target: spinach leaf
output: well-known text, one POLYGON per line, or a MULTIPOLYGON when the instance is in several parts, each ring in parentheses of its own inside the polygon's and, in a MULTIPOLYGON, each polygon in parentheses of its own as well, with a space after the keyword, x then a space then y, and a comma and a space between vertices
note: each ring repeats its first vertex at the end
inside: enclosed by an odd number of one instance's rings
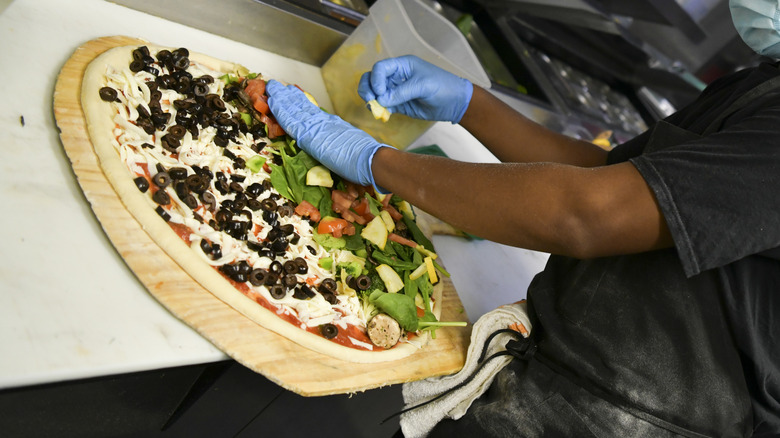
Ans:
POLYGON ((391 256, 377 249, 372 253, 372 256, 377 262, 386 264, 392 267, 397 270, 412 270, 416 269, 420 265, 415 265, 414 263, 401 260, 397 257, 391 256))
POLYGON ((432 243, 422 232, 415 222, 404 215, 403 220, 407 227, 411 233, 414 240, 430 251, 435 251, 432 243))
POLYGON ((354 235, 350 236, 343 236, 346 242, 345 249, 349 250, 353 252, 363 249, 365 249, 365 242, 360 235, 361 230, 365 227, 355 224, 356 231, 354 235))
POLYGON ((413 299, 404 294, 394 293, 372 293, 370 297, 371 303, 381 311, 387 314, 397 321, 403 329, 413 332, 417 330, 418 324, 417 309, 413 299))
POLYGON ((279 194, 288 199, 292 199, 289 189, 286 176, 284 170, 281 166, 269 162, 269 164, 272 170, 270 176, 271 183, 276 190, 279 194))
POLYGON ((409 272, 404 272, 404 294, 414 299, 418 292, 418 287, 416 282, 409 279, 409 272))

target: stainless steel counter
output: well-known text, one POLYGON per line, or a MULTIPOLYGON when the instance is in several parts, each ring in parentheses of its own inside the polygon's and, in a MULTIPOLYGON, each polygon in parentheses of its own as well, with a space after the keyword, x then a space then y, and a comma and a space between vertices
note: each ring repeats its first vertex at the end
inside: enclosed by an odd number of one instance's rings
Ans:
POLYGON ((222 0, 218 2, 207 0, 111 0, 112 2, 197 29, 256 47, 261 44, 264 49, 283 56, 320 67, 348 36, 353 27, 336 19, 314 13, 310 10, 282 0, 222 0))

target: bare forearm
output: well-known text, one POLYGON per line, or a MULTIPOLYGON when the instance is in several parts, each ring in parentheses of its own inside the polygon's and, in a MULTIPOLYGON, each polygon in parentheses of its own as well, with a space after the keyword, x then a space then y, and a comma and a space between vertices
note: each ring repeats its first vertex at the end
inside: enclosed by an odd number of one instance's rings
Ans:
POLYGON ((602 166, 606 161, 606 152, 595 145, 556 133, 528 119, 482 88, 475 86, 470 104, 460 123, 465 128, 503 162, 546 162, 561 163, 584 167, 602 166))
POLYGON ((500 243, 583 258, 604 255, 636 252, 672 245, 667 230, 651 193, 630 164, 614 168, 587 169, 551 163, 533 164, 481 164, 465 163, 438 157, 427 157, 384 148, 377 152, 372 166, 376 183, 406 199, 413 204, 461 229, 500 243), (615 177, 623 183, 616 188, 613 184, 615 177))

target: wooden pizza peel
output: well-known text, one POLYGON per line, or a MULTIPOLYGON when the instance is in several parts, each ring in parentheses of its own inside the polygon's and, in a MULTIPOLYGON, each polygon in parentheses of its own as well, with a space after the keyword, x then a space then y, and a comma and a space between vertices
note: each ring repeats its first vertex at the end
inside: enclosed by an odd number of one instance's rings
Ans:
MULTIPOLYGON (((457 372, 464 364, 471 328, 445 328, 437 331, 437 338, 418 352, 402 360, 373 364, 361 364, 342 361, 307 349, 253 322, 211 294, 179 267, 147 234, 131 214, 127 211, 102 172, 89 138, 80 99, 82 77, 87 66, 96 56, 113 47, 147 43, 139 39, 122 36, 96 38, 79 47, 63 66, 57 81, 54 94, 54 112, 62 143, 81 187, 103 229, 128 266, 156 299, 174 315, 183 321, 235 360, 286 389, 305 396, 315 396, 355 392, 457 372)), ((467 321, 467 316, 450 279, 444 278, 442 321, 467 321)))

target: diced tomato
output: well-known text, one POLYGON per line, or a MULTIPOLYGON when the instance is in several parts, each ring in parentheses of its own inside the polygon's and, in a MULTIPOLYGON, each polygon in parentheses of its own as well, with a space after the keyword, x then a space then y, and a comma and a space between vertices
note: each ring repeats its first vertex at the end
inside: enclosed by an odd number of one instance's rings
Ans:
POLYGON ((269 107, 265 99, 261 97, 257 99, 253 99, 253 106, 256 110, 262 114, 268 114, 270 111, 269 107))
MULTIPOLYGON (((320 234, 331 234, 335 237, 341 237, 345 229, 351 224, 344 219, 338 218, 325 218, 320 221, 317 228, 317 232, 320 234)), ((354 226, 352 226, 353 230, 354 235, 354 226)))
POLYGON ((333 209, 338 213, 345 211, 348 211, 351 207, 352 203, 356 198, 351 196, 347 193, 340 190, 334 190, 331 192, 331 196, 333 203, 333 209))
POLYGON ((367 222, 363 217, 358 215, 350 210, 345 210, 338 213, 345 219, 345 220, 356 223, 360 225, 365 225, 367 222))
POLYGON ((382 204, 384 209, 388 209, 387 208, 392 197, 392 193, 388 193, 382 200, 382 204))
POLYGON ((365 194, 365 190, 364 187, 361 194, 361 186, 358 186, 358 185, 351 182, 346 182, 345 184, 348 195, 354 199, 360 197, 364 192, 365 194))
POLYGON ((403 219, 403 215, 393 206, 392 205, 388 205, 385 209, 390 214, 393 219, 393 220, 398 221, 403 219))
POLYGON ((368 201, 364 196, 363 198, 357 199, 352 203, 351 208, 357 213, 362 216, 370 212, 368 201))
POLYGON ((299 215, 304 217, 308 216, 311 220, 315 222, 319 222, 321 218, 321 215, 318 209, 312 204, 305 200, 303 200, 295 209, 295 213, 299 215))
POLYGON ((351 236, 355 234, 356 233, 356 229, 353 223, 348 222, 347 226, 343 229, 342 234, 344 235, 351 236))
POLYGON ((246 93, 250 95, 250 98, 253 94, 260 95, 265 94, 266 82, 260 78, 250 79, 250 80, 246 81, 246 85, 245 89, 246 93))
POLYGON ((285 131, 283 129, 276 121, 272 121, 272 122, 267 124, 268 130, 268 137, 271 139, 281 137, 285 135, 285 131))
POLYGON ((419 317, 423 317, 425 314, 425 310, 419 307, 416 308, 417 312, 417 316, 419 317))
POLYGON ((394 233, 389 233, 388 235, 388 239, 397 243, 414 248, 416 248, 418 244, 416 242, 412 241, 394 233))

